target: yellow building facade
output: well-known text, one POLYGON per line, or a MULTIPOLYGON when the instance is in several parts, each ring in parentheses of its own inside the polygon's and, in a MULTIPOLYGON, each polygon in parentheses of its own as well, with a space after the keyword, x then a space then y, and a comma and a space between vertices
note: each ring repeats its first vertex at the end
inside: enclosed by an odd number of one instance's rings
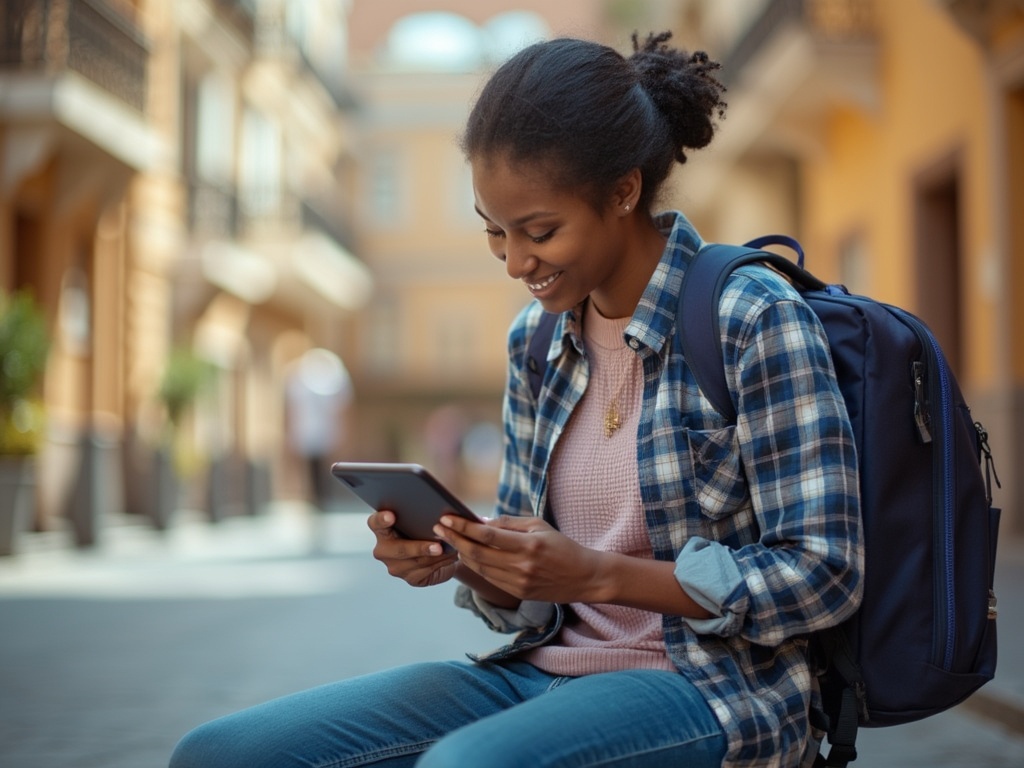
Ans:
POLYGON ((601 4, 578 0, 556 4, 535 0, 458 0, 444 4, 443 12, 416 0, 387 3, 356 0, 350 17, 351 63, 360 109, 354 120, 358 198, 355 203, 362 257, 375 276, 374 299, 357 318, 358 330, 344 356, 353 374, 357 403, 350 455, 360 459, 420 461, 469 498, 493 498, 497 474, 495 440, 500 439, 501 399, 507 370, 506 335, 511 319, 531 299, 520 283, 508 278, 504 266, 490 255, 480 217, 475 213, 470 169, 457 143, 470 108, 487 72, 520 46, 562 33, 607 37, 608 21, 601 4))
POLYGON ((345 117, 354 107, 346 80, 346 8, 344 0, 14 0, 0 4, 0 290, 30 290, 42 306, 52 341, 43 390, 47 432, 38 456, 34 528, 71 531, 77 545, 94 545, 106 520, 137 512, 162 528, 179 505, 206 511, 212 519, 239 511, 255 511, 273 496, 302 497, 307 493, 305 474, 288 442, 285 392, 292 365, 310 347, 337 348, 350 330, 350 314, 369 300, 373 278, 356 258, 345 169, 352 164, 345 117), (178 354, 181 349, 204 366, 209 381, 181 424, 171 425, 163 385, 178 354))
POLYGON ((690 18, 702 19, 695 41, 708 46, 725 65, 730 111, 712 148, 679 173, 682 205, 691 204, 707 238, 739 242, 768 231, 784 230, 799 236, 806 250, 808 267, 822 278, 914 311, 931 326, 954 368, 973 415, 987 427, 1002 485, 995 498, 1004 509, 1003 533, 1020 533, 1024 526, 1024 487, 1014 475, 1024 461, 1024 312, 1017 297, 1024 286, 1024 6, 1011 0, 985 3, 863 0, 773 0, 763 3, 727 3, 685 3, 690 18))

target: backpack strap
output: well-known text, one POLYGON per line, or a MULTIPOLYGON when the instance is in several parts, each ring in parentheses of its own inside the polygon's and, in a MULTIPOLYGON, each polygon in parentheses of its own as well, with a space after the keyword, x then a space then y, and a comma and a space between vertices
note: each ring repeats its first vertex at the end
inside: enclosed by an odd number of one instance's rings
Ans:
POLYGON ((544 312, 528 344, 526 357, 527 375, 535 402, 539 402, 540 394, 547 365, 547 356, 551 343, 558 315, 548 312, 544 312))
POLYGON ((816 632, 812 642, 816 644, 815 652, 821 654, 821 659, 826 665, 825 673, 838 678, 842 683, 838 706, 827 725, 827 736, 830 747, 827 758, 819 752, 813 768, 844 768, 857 758, 856 741, 859 725, 870 722, 867 706, 866 692, 862 674, 849 638, 840 625, 816 632))
POLYGON ((786 257, 759 249, 762 245, 779 244, 793 248, 798 254, 799 262, 803 262, 803 252, 798 242, 785 236, 769 235, 750 242, 745 246, 710 244, 699 249, 687 267, 680 292, 680 305, 677 315, 677 330, 685 356, 701 391, 719 413, 731 423, 735 422, 737 414, 726 382, 723 349, 720 336, 719 300, 726 280, 733 271, 744 264, 759 262, 770 265, 805 289, 827 290, 826 284, 786 257))

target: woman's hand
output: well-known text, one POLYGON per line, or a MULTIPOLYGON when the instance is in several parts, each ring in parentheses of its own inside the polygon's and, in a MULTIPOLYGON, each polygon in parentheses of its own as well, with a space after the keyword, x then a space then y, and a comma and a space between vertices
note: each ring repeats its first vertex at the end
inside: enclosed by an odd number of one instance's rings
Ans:
POLYGON ((562 603, 575 602, 604 602, 600 576, 603 553, 583 547, 539 518, 504 516, 482 523, 477 523, 447 514, 434 529, 437 536, 457 549, 460 564, 503 591, 518 598, 562 603))
POLYGON ((505 516, 479 524, 451 515, 445 515, 434 529, 437 536, 457 549, 459 561, 459 580, 470 583, 462 574, 467 570, 494 587, 516 598, 561 603, 581 602, 615 604, 658 613, 705 619, 713 615, 689 596, 675 579, 673 563, 586 548, 558 531, 541 518, 505 516))
POLYGON ((376 543, 373 549, 373 557, 383 563, 391 575, 402 579, 412 586, 420 587, 431 586, 445 582, 454 577, 458 564, 458 555, 453 552, 446 553, 439 542, 417 541, 403 538, 394 530, 395 516, 393 512, 385 510, 372 513, 368 519, 368 525, 376 537, 376 543))

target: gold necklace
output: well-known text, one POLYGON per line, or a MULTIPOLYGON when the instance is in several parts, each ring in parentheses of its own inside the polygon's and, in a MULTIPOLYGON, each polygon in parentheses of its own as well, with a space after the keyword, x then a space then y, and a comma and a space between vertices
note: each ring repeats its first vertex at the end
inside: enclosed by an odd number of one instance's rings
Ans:
POLYGON ((605 438, 610 438, 615 434, 622 425, 622 417, 619 405, 619 399, 624 389, 627 381, 631 378, 633 367, 637 359, 634 355, 626 367, 616 392, 610 399, 605 410, 603 425, 605 438))

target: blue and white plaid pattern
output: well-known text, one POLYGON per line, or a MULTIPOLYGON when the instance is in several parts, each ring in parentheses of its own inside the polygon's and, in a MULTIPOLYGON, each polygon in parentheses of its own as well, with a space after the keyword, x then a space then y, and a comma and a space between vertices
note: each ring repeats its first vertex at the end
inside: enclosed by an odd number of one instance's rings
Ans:
MULTIPOLYGON (((841 622, 858 607, 862 588, 863 554, 854 438, 833 371, 824 332, 814 314, 785 280, 763 266, 744 266, 727 281, 720 306, 726 374, 740 416, 729 426, 702 395, 674 337, 675 317, 683 271, 702 240, 682 214, 669 211, 656 220, 669 237, 665 252, 626 330, 625 341, 643 359, 644 389, 637 447, 642 499, 655 558, 676 562, 676 575, 691 595, 718 595, 719 618, 701 622, 665 615, 663 625, 668 652, 679 669, 699 687, 722 724, 729 742, 724 766, 796 766, 799 762, 808 730, 808 709, 816 700, 806 656, 806 633, 841 622)), ((511 515, 542 514, 547 502, 549 461, 557 441, 588 383, 588 365, 579 330, 579 309, 564 314, 556 326, 538 410, 525 371, 527 345, 543 310, 533 302, 518 316, 509 333, 510 369, 504 408, 506 447, 496 512, 511 515)), ((546 632, 540 627, 523 634, 533 643, 546 632)), ((554 613, 546 635, 555 636, 560 610, 554 613)), ((514 652, 515 642, 494 657, 514 652)))

